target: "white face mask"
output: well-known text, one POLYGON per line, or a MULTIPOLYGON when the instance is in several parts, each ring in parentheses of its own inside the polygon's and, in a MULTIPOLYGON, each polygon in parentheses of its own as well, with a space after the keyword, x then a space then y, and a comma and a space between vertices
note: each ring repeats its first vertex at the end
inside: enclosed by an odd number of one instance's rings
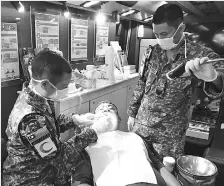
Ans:
POLYGON ((32 78, 32 80, 33 80, 40 83, 43 81, 48 81, 49 83, 55 90, 55 95, 50 98, 46 98, 49 99, 50 99, 54 101, 59 101, 60 99, 65 97, 68 96, 69 89, 68 88, 68 87, 64 89, 60 90, 55 87, 51 82, 49 82, 49 80, 45 79, 41 80, 37 80, 32 78))
POLYGON ((160 46, 163 50, 169 50, 173 49, 178 46, 181 41, 183 40, 184 36, 183 32, 181 38, 179 42, 175 44, 173 41, 174 37, 178 30, 183 24, 182 22, 178 27, 176 31, 175 32, 172 37, 168 38, 161 39, 157 38, 157 40, 160 46))

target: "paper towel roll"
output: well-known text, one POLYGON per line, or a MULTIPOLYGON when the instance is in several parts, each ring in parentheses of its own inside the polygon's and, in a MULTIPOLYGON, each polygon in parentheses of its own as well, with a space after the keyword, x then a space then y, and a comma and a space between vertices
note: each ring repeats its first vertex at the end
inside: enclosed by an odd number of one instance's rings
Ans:
POLYGON ((106 72, 108 80, 108 83, 115 83, 114 68, 114 52, 112 46, 107 46, 105 52, 105 60, 106 72))

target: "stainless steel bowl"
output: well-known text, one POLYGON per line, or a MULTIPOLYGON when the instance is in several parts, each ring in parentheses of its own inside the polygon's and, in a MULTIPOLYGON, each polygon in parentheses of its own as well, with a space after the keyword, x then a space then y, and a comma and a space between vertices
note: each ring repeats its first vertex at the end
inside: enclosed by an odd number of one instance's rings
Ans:
POLYGON ((208 177, 213 176, 217 173, 217 169, 216 165, 211 162, 208 160, 207 159, 195 156, 187 155, 189 156, 183 156, 179 158, 178 157, 177 163, 177 167, 179 170, 180 171, 190 176, 195 177, 208 177))

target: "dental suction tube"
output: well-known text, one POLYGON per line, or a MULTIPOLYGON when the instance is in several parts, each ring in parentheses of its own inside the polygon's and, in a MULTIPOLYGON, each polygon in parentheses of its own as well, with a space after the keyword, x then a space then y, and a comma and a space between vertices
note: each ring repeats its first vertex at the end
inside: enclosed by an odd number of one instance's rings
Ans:
MULTIPOLYGON (((183 73, 184 75, 185 69, 185 65, 187 64, 183 63, 179 65, 170 71, 166 74, 167 79, 172 80, 176 80, 174 79, 179 78, 183 73)), ((206 61, 205 63, 201 64, 202 65, 210 63, 222 61, 224 62, 224 58, 217 58, 219 59, 214 59, 206 61)))

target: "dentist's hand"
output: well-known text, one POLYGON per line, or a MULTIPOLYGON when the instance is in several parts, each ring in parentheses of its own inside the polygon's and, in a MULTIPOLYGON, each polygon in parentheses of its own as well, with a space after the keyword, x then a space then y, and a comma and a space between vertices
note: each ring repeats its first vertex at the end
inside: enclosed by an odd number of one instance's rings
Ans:
POLYGON ((102 133, 110 132, 113 126, 112 119, 110 116, 105 116, 95 121, 94 124, 89 128, 91 128, 96 131, 96 132, 98 135, 102 133))
POLYGON ((209 59, 208 57, 205 57, 201 58, 197 58, 193 60, 188 61, 185 66, 185 70, 189 75, 191 70, 197 78, 202 80, 206 82, 210 82, 214 81, 217 77, 217 73, 212 64, 210 63, 206 64, 206 60, 207 62, 209 59))
POLYGON ((127 124, 128 124, 128 131, 131 131, 133 129, 135 121, 135 118, 130 116, 129 116, 127 124))
POLYGON ((77 114, 72 116, 72 118, 75 124, 82 128, 83 127, 89 127, 93 124, 94 120, 94 114, 88 113, 87 114, 79 115, 77 114))

